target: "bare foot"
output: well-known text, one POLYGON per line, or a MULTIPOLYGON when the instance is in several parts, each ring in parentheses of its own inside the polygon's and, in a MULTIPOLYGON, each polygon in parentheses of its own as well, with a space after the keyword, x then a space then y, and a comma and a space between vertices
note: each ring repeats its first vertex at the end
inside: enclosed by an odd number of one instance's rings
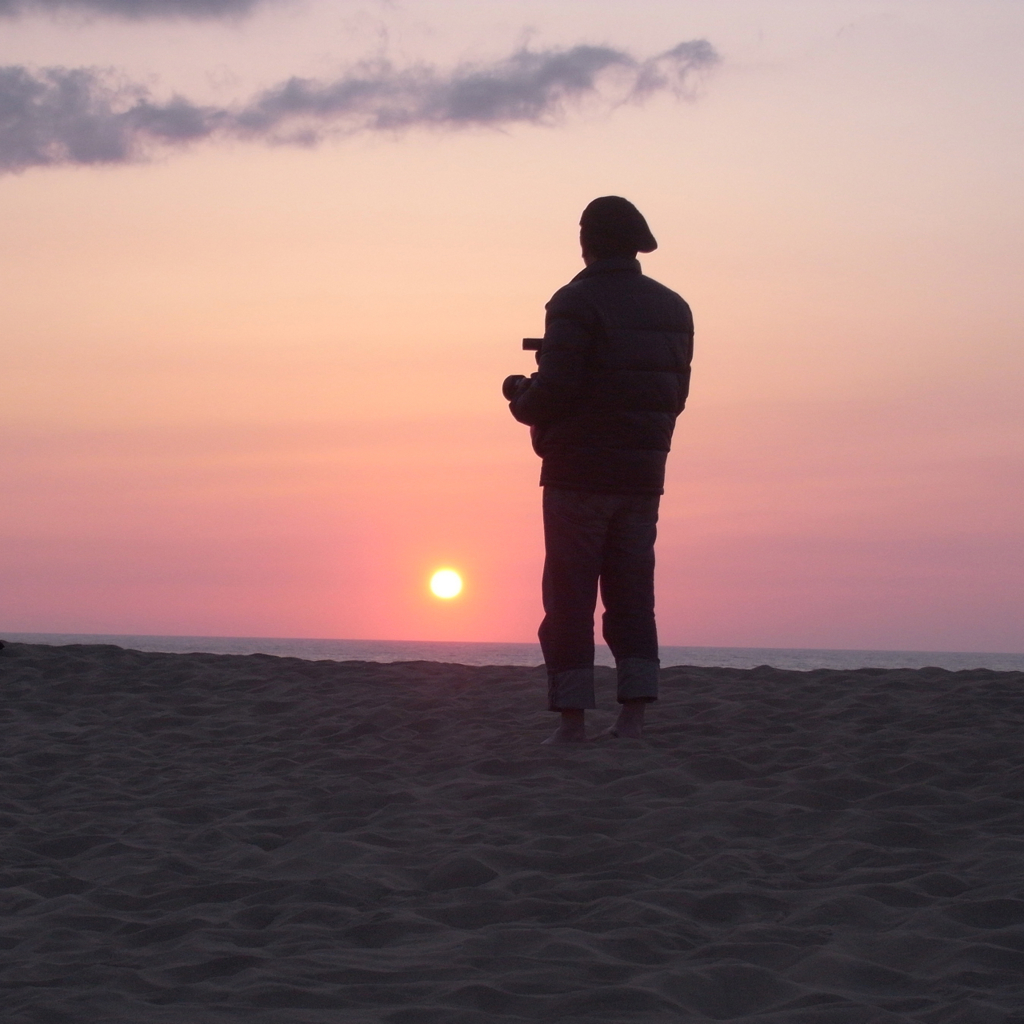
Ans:
POLYGON ((587 742, 588 738, 586 734, 585 721, 585 712, 581 710, 569 710, 560 712, 561 718, 559 726, 553 734, 542 743, 546 745, 552 745, 587 742))
POLYGON ((610 738, 623 738, 642 739, 646 702, 641 700, 627 701, 621 705, 620 713, 615 724, 601 735, 610 738))

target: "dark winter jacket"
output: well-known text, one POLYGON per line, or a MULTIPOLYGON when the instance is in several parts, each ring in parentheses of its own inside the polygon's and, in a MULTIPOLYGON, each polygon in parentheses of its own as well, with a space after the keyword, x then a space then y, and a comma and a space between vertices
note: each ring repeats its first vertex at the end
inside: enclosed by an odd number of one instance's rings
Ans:
POLYGON ((677 415, 682 411, 688 394, 693 343, 693 320, 688 304, 672 290, 642 275, 639 262, 631 258, 610 258, 593 262, 547 303, 546 329, 539 356, 539 370, 509 403, 515 419, 530 425, 535 450, 542 458, 541 485, 593 492, 662 494, 665 466, 677 415))

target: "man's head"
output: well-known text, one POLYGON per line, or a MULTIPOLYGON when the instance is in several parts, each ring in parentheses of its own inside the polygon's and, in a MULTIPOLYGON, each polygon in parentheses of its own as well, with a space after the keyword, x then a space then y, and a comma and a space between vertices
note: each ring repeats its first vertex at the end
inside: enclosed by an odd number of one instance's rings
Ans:
POLYGON ((657 248, 657 243, 649 228, 645 219, 636 207, 626 199, 616 196, 604 196, 594 200, 584 209, 580 222, 580 241, 584 257, 588 260, 618 257, 635 257, 638 252, 651 252, 657 248))

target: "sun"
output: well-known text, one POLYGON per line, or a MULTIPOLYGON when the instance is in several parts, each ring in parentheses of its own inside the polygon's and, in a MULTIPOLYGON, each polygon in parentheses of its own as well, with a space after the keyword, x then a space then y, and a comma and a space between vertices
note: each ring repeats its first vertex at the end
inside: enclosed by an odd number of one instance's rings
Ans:
POLYGON ((463 585, 460 575, 452 569, 440 569, 433 574, 430 581, 430 589, 435 596, 445 599, 450 599, 455 597, 461 592, 463 585))

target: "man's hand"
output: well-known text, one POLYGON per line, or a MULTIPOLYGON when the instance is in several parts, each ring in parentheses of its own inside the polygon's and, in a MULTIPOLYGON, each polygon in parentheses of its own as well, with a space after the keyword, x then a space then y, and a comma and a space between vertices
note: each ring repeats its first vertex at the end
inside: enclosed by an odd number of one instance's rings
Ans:
POLYGON ((519 374, 515 374, 505 378, 502 385, 502 393, 506 400, 511 401, 529 384, 529 379, 523 375, 519 374))

